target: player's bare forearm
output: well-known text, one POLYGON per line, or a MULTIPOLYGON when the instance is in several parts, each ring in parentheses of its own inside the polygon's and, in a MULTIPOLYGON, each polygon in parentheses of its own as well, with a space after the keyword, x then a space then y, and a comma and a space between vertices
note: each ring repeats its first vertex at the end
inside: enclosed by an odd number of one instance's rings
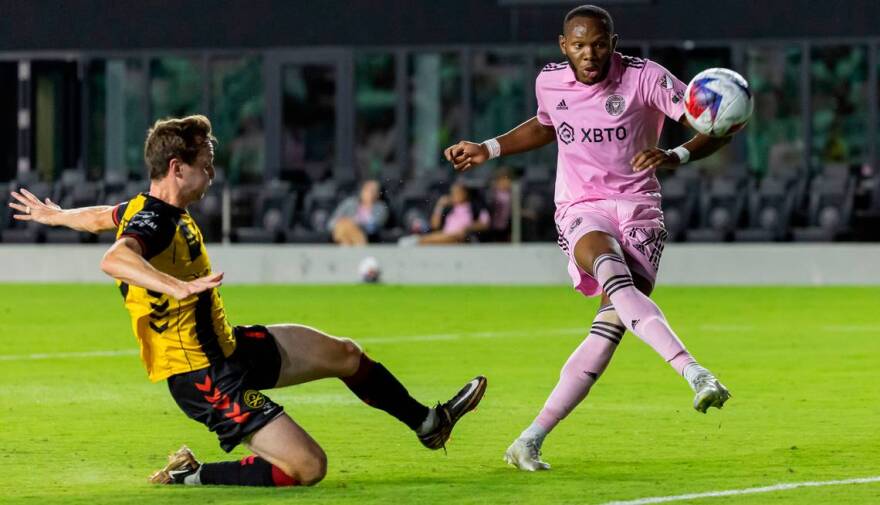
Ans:
POLYGON ((105 254, 101 263, 101 269, 110 276, 125 283, 165 294, 180 300, 192 295, 220 285, 223 274, 213 274, 191 281, 183 281, 162 272, 153 267, 141 254, 140 245, 135 239, 128 237, 123 237, 114 244, 105 254))
POLYGON ((123 237, 111 246, 102 259, 101 270, 113 278, 132 285, 174 296, 181 294, 181 281, 167 274, 160 272, 141 256, 138 243, 134 239, 123 237))
POLYGON ((542 147, 554 141, 556 137, 555 131, 552 127, 541 124, 535 116, 510 131, 498 137, 497 140, 501 147, 501 155, 515 154, 525 152, 542 147))
MULTIPOLYGON (((680 165, 680 159, 676 153, 654 146, 644 149, 631 159, 632 170, 636 172, 648 169, 673 169, 680 165)), ((697 133, 694 137, 683 145, 689 152, 689 161, 703 159, 713 154, 731 141, 732 136, 718 137, 713 137, 697 133)), ((683 116, 679 122, 687 126, 691 126, 683 116)))
POLYGON ((12 216, 18 221, 31 221, 51 226, 63 226, 79 231, 84 231, 94 233, 115 229, 116 225, 113 219, 113 206, 96 206, 73 209, 63 209, 48 198, 42 201, 26 189, 11 192, 14 201, 9 202, 9 206, 18 212, 12 216))
POLYGON ((46 224, 53 226, 64 226, 75 230, 96 233, 113 230, 117 228, 112 217, 114 206, 93 206, 73 209, 60 210, 50 218, 46 224))
MULTIPOLYGON (((543 146, 555 140, 555 130, 538 122, 536 116, 510 131, 496 138, 500 151, 499 156, 524 152, 543 146)), ((489 160, 491 156, 489 149, 485 143, 480 144, 468 141, 461 141, 445 149, 444 154, 445 158, 453 164, 455 170, 466 171, 489 160)))
MULTIPOLYGON (((690 153, 689 160, 693 161, 705 158, 711 155, 729 143, 732 139, 732 135, 721 137, 713 137, 698 133, 694 137, 683 145, 690 153)), ((678 122, 693 129, 686 117, 683 115, 678 122)))
POLYGON ((692 161, 705 158, 713 154, 731 141, 732 136, 718 137, 711 137, 699 133, 689 141, 684 144, 684 147, 690 151, 690 160, 692 161))

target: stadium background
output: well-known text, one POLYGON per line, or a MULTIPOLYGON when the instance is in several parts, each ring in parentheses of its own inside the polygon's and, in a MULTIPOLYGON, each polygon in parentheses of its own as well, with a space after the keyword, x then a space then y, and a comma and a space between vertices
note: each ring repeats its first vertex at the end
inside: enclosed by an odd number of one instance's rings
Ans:
MULTIPOLYGON (((683 387, 636 338, 628 337, 597 391, 551 436, 545 455, 556 469, 535 479, 504 468, 499 459, 507 443, 534 415, 588 325, 594 306, 571 293, 551 218, 555 147, 500 160, 464 176, 467 185, 486 192, 495 171, 504 167, 516 176, 511 245, 476 237, 466 246, 402 249, 393 244, 457 177, 441 159, 441 148, 461 138, 481 140, 506 131, 534 114, 533 78, 544 63, 561 60, 555 44, 564 12, 581 2, 527 0, 416 2, 400 1, 51 2, 0 1, 0 291, 0 396, 1 494, 12 503, 190 502, 195 494, 151 489, 142 478, 183 440, 208 460, 221 456, 209 434, 180 415, 162 387, 144 381, 119 296, 96 266, 111 237, 22 225, 11 219, 6 188, 27 187, 66 206, 114 203, 146 188, 142 158, 144 130, 157 118, 203 112, 211 118, 220 141, 216 162, 220 174, 208 197, 192 210, 229 285, 222 290, 234 322, 298 321, 360 339, 427 398, 441 398, 476 370, 490 376, 489 395, 471 424, 466 418, 447 457, 423 453, 392 424, 353 402, 338 385, 320 383, 273 394, 328 448, 332 472, 318 489, 282 494, 205 490, 196 498, 219 502, 322 502, 591 503, 798 482, 880 476, 877 443, 877 379, 880 240, 880 4, 873 2, 627 0, 598 2, 614 14, 621 52, 655 59, 686 81, 703 68, 722 65, 742 72, 755 90, 756 116, 728 149, 662 178, 667 221, 674 243, 667 246, 656 298, 687 343, 733 386, 735 398, 721 416, 693 417, 683 387), (324 224, 334 206, 367 177, 379 178, 394 216, 381 244, 353 250, 331 246, 324 224), (355 287, 357 262, 376 255, 388 286, 355 287), (352 445, 350 431, 370 435, 352 445)), ((877 483, 719 499, 714 503, 876 503, 877 483)), ((661 146, 677 146, 687 133, 668 122, 661 146)))
MULTIPOLYGON (((381 180, 393 217, 382 237, 390 243, 426 215, 453 177, 440 155, 442 148, 462 138, 481 140, 505 131, 535 113, 533 78, 544 63, 561 60, 554 43, 566 2, 496 1, 492 2, 395 3, 391 2, 312 3, 262 2, 187 3, 185 8, 166 11, 162 2, 118 3, 95 10, 92 2, 66 2, 61 10, 51 2, 7 2, 0 37, 0 181, 28 185, 66 205, 120 200, 145 186, 141 155, 144 130, 156 118, 203 112, 212 118, 221 141, 215 164, 222 170, 210 197, 194 211, 210 241, 327 243, 326 218, 341 198, 353 193, 358 181, 370 177, 381 180)), ((740 70, 752 84, 756 101, 756 118, 729 149, 664 179, 667 225, 674 241, 876 240, 880 235, 880 177, 875 176, 879 148, 877 2, 850 2, 816 10, 809 2, 728 2, 700 5, 689 2, 614 2, 622 52, 656 59, 685 81, 705 67, 726 66, 740 70)), ((553 241, 552 190, 555 147, 501 160, 519 179, 512 241, 553 241)), ((2 242, 89 242, 93 237, 14 226, 7 212, 0 221, 2 242)), ((485 192, 498 162, 467 176, 468 184, 485 192)), ((686 131, 671 123, 660 144, 670 147, 685 139, 686 131)))

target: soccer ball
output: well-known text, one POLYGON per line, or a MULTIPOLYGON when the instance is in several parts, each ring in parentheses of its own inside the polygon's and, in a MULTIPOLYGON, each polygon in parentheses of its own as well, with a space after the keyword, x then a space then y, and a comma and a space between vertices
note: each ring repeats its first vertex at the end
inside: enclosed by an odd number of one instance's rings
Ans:
POLYGON ((721 137, 732 134, 744 126, 752 114, 754 105, 752 94, 747 81, 739 74, 731 70, 722 68, 710 68, 699 73, 689 83, 685 92, 685 114, 690 124, 700 133, 714 137, 721 137))
POLYGON ((376 283, 380 281, 381 272, 379 264, 375 257, 370 256, 363 259, 359 264, 358 271, 361 281, 365 283, 376 283))

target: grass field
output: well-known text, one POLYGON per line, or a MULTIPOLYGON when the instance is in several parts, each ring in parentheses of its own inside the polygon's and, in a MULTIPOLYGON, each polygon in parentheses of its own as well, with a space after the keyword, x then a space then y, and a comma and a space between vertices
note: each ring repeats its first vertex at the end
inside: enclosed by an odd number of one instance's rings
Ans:
MULTIPOLYGON (((554 469, 531 475, 505 466, 501 456, 512 439, 531 421, 555 383, 562 363, 584 335, 596 305, 564 287, 396 287, 392 286, 284 287, 233 286, 221 288, 232 324, 299 322, 358 339, 374 358, 383 362, 425 403, 445 399, 478 372, 489 377, 489 388, 479 409, 462 419, 445 454, 424 450, 401 423, 360 403, 339 381, 328 380, 269 393, 324 446, 330 461, 328 477, 315 488, 272 489, 156 487, 146 483, 146 475, 163 464, 166 454, 187 442, 201 460, 226 459, 212 434, 180 413, 163 384, 150 384, 135 351, 136 345, 117 290, 111 285, 0 285, 0 503, 109 503, 170 504, 247 503, 377 503, 602 504, 612 501, 880 475, 880 288, 661 288, 654 296, 694 355, 718 374, 735 395, 724 410, 702 415, 692 411, 690 389, 657 355, 631 334, 626 335, 614 361, 585 402, 547 438, 543 455, 554 469)), ((675 502, 717 504, 880 504, 880 483, 874 482, 675 502)), ((240 447, 232 455, 238 459, 247 453, 240 447)))

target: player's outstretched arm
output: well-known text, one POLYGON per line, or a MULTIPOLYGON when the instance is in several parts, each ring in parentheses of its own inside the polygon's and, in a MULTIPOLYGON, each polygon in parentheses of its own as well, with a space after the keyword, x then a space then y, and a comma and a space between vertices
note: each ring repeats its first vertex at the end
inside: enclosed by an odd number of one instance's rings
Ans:
POLYGON ((498 156, 520 153, 541 147, 555 140, 555 130, 551 127, 541 124, 535 116, 510 131, 492 140, 497 141, 497 152, 493 152, 487 144, 492 141, 477 143, 466 141, 461 141, 456 144, 445 149, 444 154, 447 161, 451 162, 456 170, 466 171, 498 156))
MULTIPOLYGON (((675 168, 683 162, 674 150, 665 150, 658 147, 652 147, 639 152, 631 161, 634 173, 647 169, 654 169, 675 168)), ((708 157, 730 142, 733 135, 721 137, 713 137, 698 133, 693 138, 681 146, 688 151, 687 161, 694 161, 708 157)), ((687 126, 691 126, 683 115, 679 122, 687 126)))
POLYGON ((26 189, 22 188, 18 191, 12 191, 11 196, 17 201, 9 203, 9 207, 17 211, 13 218, 20 221, 32 221, 51 226, 63 226, 79 231, 84 231, 94 233, 116 229, 112 215, 114 206, 97 206, 72 209, 63 209, 48 198, 42 201, 26 189))
POLYGON ((121 237, 105 254, 101 263, 101 269, 110 276, 125 283, 165 294, 180 300, 221 285, 224 273, 213 273, 191 281, 183 281, 162 272, 153 267, 142 255, 141 245, 132 237, 121 237))

